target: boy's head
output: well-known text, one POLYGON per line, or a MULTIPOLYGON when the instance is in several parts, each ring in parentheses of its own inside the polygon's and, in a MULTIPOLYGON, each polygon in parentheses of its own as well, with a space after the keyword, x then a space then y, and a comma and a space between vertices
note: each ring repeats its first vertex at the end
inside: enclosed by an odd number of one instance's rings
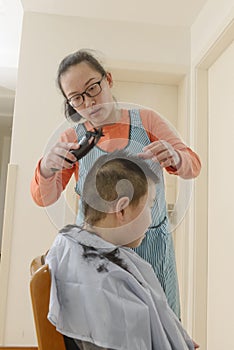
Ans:
POLYGON ((128 245, 133 242, 133 238, 141 237, 140 244, 144 234, 151 222, 151 209, 155 196, 155 185, 158 181, 158 177, 150 168, 146 161, 132 155, 125 151, 116 151, 100 157, 99 158, 89 172, 85 180, 83 191, 83 206, 85 221, 88 225, 101 229, 107 229, 108 234, 102 237, 115 244, 122 245, 128 245), (123 238, 120 233, 120 229, 123 233, 123 238), (116 232, 115 236, 113 231, 116 232))

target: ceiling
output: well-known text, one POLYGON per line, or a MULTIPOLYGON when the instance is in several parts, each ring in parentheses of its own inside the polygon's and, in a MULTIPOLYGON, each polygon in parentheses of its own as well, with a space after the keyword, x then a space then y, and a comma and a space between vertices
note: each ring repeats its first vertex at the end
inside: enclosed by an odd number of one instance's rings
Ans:
POLYGON ((203 6, 206 2, 206 0, 144 0, 120 0, 116 1, 112 0, 90 0, 86 1, 82 0, 28 0, 21 0, 24 11, 30 11, 72 16, 77 16, 89 18, 104 19, 122 21, 129 21, 151 23, 169 26, 191 26, 203 6))
POLYGON ((21 32, 24 12, 36 12, 61 15, 82 17, 116 21, 125 21, 154 24, 164 26, 183 27, 190 28, 207 0, 147 0, 143 1, 137 0, 90 0, 86 1, 82 0, 0 0, 0 114, 6 116, 0 120, 1 125, 5 124, 7 115, 12 115, 14 96, 16 85, 21 32))
POLYGON ((137 0, 90 0, 86 1, 82 0, 0 0, 0 86, 13 90, 15 90, 16 84, 18 61, 20 46, 21 29, 24 11, 28 11, 71 16, 78 16, 88 18, 92 18, 117 21, 126 21, 142 23, 148 23, 166 26, 177 26, 190 28, 207 0, 147 0, 143 1, 137 0))

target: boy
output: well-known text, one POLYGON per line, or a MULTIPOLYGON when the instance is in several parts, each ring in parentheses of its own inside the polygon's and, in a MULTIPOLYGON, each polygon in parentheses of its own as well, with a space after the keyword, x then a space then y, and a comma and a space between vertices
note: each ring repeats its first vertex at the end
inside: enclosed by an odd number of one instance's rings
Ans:
POLYGON ((85 179, 83 194, 83 203, 85 224, 83 228, 73 225, 69 225, 62 229, 56 238, 47 256, 46 261, 50 267, 52 280, 51 287, 50 307, 48 318, 62 334, 74 339, 75 343, 82 349, 166 350, 173 349, 181 350, 194 349, 194 344, 182 327, 180 322, 168 305, 163 291, 150 265, 141 258, 131 249, 140 245, 151 222, 151 208, 154 202, 158 179, 146 161, 121 150, 99 157, 85 179))

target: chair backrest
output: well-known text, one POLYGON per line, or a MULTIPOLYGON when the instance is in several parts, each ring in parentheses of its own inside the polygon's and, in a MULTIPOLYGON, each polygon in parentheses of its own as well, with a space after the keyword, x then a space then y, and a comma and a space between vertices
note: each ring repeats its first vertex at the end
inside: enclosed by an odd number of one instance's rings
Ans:
POLYGON ((30 290, 33 313, 37 337, 38 343, 38 350, 66 350, 63 335, 56 331, 56 328, 48 321, 47 316, 49 308, 50 290, 51 280, 48 265, 44 265, 44 261, 43 257, 38 257, 33 260, 30 267, 31 275, 30 286, 30 290))

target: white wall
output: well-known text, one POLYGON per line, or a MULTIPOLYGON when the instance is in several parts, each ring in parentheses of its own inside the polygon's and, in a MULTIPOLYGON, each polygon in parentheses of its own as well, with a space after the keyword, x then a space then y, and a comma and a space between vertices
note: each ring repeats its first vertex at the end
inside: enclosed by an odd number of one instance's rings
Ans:
POLYGON ((21 28, 22 23, 23 13, 22 5, 20 0, 10 0, 6 1, 1 1, 0 4, 0 86, 10 89, 16 89, 16 81, 18 61, 19 49, 20 44, 21 28))
POLYGON ((212 46, 226 26, 228 22, 229 23, 233 20, 234 12, 234 4, 233 0, 208 0, 194 23, 191 28, 191 61, 193 64, 197 64, 201 57, 205 55, 207 52, 208 47, 212 46))
POLYGON ((10 269, 6 308, 6 317, 1 316, 4 327, 4 334, 3 345, 29 345, 36 344, 29 293, 29 266, 32 258, 46 251, 50 246, 58 229, 49 219, 45 209, 37 207, 32 201, 29 190, 31 180, 35 166, 54 130, 63 120, 62 99, 55 87, 55 80, 58 63, 64 56, 80 47, 98 48, 109 58, 108 63, 112 67, 120 66, 128 69, 133 67, 137 69, 166 72, 185 73, 188 67, 189 57, 189 41, 188 32, 184 29, 166 28, 150 25, 145 25, 89 20, 73 17, 67 17, 29 13, 24 15, 15 107, 11 163, 18 164, 16 184, 12 245, 10 253, 10 269))

